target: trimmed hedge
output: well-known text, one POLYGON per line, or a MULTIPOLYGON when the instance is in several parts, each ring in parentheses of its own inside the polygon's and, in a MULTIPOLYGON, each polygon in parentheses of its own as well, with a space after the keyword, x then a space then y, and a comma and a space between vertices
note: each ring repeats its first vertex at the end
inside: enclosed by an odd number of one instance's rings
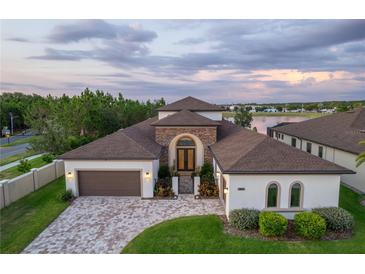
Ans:
POLYGON ((236 209, 231 211, 229 215, 230 224, 234 227, 241 230, 251 229, 255 229, 258 228, 259 222, 259 217, 260 211, 255 209, 248 209, 244 208, 242 209, 236 209))
POLYGON ((288 222, 286 218, 278 213, 274 212, 264 211, 259 214, 259 230, 262 235, 267 236, 282 236, 286 231, 288 226, 288 222))
POLYGON ((297 213, 294 218, 294 223, 295 229, 298 235, 302 236, 309 239, 320 239, 325 234, 326 230, 326 223, 324 219, 319 215, 315 213, 311 212, 304 212, 300 213, 297 213))
POLYGON ((329 229, 334 231, 341 232, 352 229, 354 224, 354 218, 349 212, 342 208, 334 207, 324 207, 320 208, 316 208, 311 211, 321 216, 326 222, 328 230, 329 229))

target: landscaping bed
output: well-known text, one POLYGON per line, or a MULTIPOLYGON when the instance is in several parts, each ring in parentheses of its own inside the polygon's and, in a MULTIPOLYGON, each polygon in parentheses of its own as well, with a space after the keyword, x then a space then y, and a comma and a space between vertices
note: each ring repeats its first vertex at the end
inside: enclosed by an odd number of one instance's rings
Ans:
MULTIPOLYGON (((273 241, 271 240, 284 241, 306 241, 307 239, 298 235, 295 230, 294 221, 292 220, 288 220, 288 228, 283 236, 275 237, 266 237, 260 234, 258 229, 240 230, 232 226, 228 221, 225 215, 221 215, 223 216, 219 216, 224 225, 224 232, 231 235, 247 238, 252 238, 262 240, 268 240, 273 241)), ((348 239, 352 237, 352 230, 342 232, 338 232, 327 230, 325 235, 320 240, 339 240, 348 239)))

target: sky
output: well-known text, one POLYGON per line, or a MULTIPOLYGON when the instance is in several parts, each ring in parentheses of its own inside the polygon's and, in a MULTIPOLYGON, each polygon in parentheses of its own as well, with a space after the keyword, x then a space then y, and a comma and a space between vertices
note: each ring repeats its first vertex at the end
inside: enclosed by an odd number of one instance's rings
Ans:
POLYGON ((15 92, 34 93, 45 95, 79 94, 87 87, 92 90, 98 89, 116 95, 120 92, 127 98, 143 100, 163 98, 170 102, 189 95, 216 103, 233 103, 304 102, 334 100, 365 100, 365 20, 1 20, 1 66, 0 91, 5 92, 15 92))

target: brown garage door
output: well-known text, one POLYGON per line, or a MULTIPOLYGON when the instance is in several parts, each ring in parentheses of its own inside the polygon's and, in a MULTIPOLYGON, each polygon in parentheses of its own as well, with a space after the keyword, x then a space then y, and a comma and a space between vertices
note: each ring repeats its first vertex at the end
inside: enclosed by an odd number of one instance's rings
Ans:
POLYGON ((78 176, 79 192, 80 196, 141 196, 140 177, 140 171, 78 171, 78 176))

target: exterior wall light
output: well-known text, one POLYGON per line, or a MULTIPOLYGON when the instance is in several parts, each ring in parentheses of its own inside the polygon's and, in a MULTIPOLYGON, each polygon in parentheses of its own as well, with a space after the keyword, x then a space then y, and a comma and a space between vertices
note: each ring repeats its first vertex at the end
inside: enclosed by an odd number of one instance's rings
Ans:
POLYGON ((229 190, 228 192, 228 188, 224 188, 224 194, 228 194, 229 190))
POLYGON ((70 179, 73 178, 73 174, 70 170, 68 173, 67 171, 66 177, 70 179))
POLYGON ((149 179, 150 177, 151 179, 151 173, 149 172, 145 172, 145 178, 149 179))

